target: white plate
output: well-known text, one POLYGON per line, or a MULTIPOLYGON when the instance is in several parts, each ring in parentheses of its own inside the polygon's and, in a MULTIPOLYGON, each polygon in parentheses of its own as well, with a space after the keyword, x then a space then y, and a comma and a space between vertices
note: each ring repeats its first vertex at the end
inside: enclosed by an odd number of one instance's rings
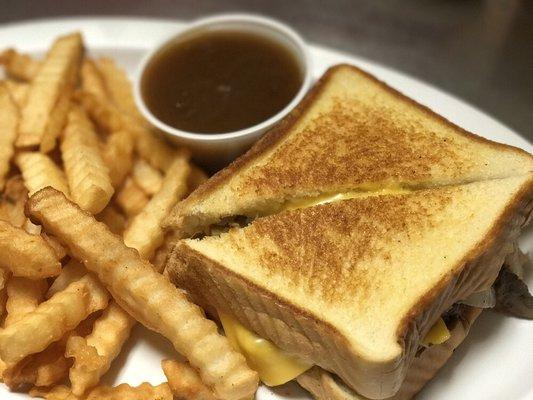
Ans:
MULTIPOLYGON (((533 399, 533 323, 486 312, 482 315, 465 342, 454 355, 447 365, 416 399, 422 400, 475 399, 492 400, 518 400, 533 399)), ((131 73, 143 54, 150 46, 180 29, 184 23, 176 21, 118 18, 85 18, 81 19, 60 19, 9 25, 0 28, 0 44, 2 48, 12 46, 24 51, 39 54, 43 52, 57 35, 75 30, 82 31, 90 53, 97 55, 108 55, 113 57, 131 73)), ((400 73, 366 60, 317 46, 310 46, 316 78, 330 65, 342 62, 353 63, 369 71, 396 88, 431 108, 462 127, 485 137, 533 151, 533 146, 507 127, 473 107, 433 87, 400 73)), ((137 327, 105 380, 108 384, 125 382, 135 385, 145 381, 158 383, 164 380, 159 363, 163 357, 174 357, 175 353, 169 343, 141 327, 137 327)), ((294 399, 309 399, 309 395, 294 384, 289 384, 271 391, 265 387, 261 387, 257 395, 257 400, 294 399)), ((533 251, 533 233, 531 229, 522 239, 522 248, 528 251, 533 251)), ((26 398, 26 395, 10 393, 1 385, 0 399, 12 400, 26 398)))

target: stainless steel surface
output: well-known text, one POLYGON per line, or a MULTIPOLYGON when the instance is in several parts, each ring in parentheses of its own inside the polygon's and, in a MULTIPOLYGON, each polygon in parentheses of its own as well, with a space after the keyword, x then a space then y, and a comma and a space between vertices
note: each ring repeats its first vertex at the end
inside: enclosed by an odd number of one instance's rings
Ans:
POLYGON ((44 0, 34 1, 0 0, 0 23, 43 17, 94 15, 128 15, 152 17, 189 19, 213 13, 235 11, 246 11, 266 14, 291 24, 311 41, 369 58, 413 75, 460 97, 482 109, 533 140, 533 1, 523 0, 433 0, 263 0, 248 1, 240 0, 185 0, 181 1, 159 0, 142 1, 122 0, 63 1, 44 0))

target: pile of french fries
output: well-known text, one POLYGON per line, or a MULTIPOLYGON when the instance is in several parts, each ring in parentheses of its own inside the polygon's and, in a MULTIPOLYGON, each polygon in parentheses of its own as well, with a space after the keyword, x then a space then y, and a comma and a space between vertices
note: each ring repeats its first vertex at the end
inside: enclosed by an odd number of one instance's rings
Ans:
POLYGON ((187 150, 172 148, 146 124, 136 108, 128 76, 110 59, 92 60, 85 55, 81 34, 75 33, 57 39, 41 61, 11 49, 0 54, 5 77, 0 83, 0 253, 0 371, 2 380, 11 390, 26 391, 32 396, 51 400, 70 399, 163 399, 240 400, 253 397, 258 385, 258 375, 248 368, 242 355, 234 351, 212 322, 161 274, 169 248, 161 223, 175 204, 206 179, 206 175, 190 162, 187 150), (168 382, 154 387, 148 383, 135 387, 124 384, 115 387, 103 386, 99 382, 120 352, 133 326, 138 322, 165 336, 188 361, 166 360, 161 363, 168 382))

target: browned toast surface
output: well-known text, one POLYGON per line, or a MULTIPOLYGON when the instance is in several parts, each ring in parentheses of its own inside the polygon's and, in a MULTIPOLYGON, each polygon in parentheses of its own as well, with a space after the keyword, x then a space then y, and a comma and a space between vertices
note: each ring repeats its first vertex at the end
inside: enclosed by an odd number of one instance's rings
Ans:
POLYGON ((371 398, 390 397, 398 388, 420 340, 446 308, 475 291, 487 289, 494 281, 511 242, 515 240, 531 209, 532 174, 525 176, 417 191, 405 194, 371 195, 282 213, 258 219, 246 228, 232 230, 218 237, 207 237, 201 240, 185 240, 174 249, 168 271, 173 275, 173 263, 188 266, 192 271, 182 284, 195 293, 201 293, 212 306, 235 315, 246 325, 286 350, 308 355, 312 362, 336 373, 357 391, 371 398))
POLYGON ((282 123, 261 140, 245 155, 210 180, 185 201, 179 204, 168 223, 174 226, 193 224, 210 224, 224 217, 235 215, 260 215, 274 210, 287 199, 356 189, 363 190, 374 190, 386 187, 429 187, 513 176, 533 171, 533 159, 529 154, 519 149, 490 141, 465 131, 355 67, 342 65, 330 69, 298 108, 282 123))

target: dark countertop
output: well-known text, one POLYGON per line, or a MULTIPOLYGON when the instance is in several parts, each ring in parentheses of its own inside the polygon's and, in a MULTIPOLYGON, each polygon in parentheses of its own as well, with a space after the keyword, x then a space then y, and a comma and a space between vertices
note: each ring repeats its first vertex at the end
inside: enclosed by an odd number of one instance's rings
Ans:
POLYGON ((460 97, 492 115, 533 141, 533 1, 507 0, 338 0, 224 0, 156 0, 144 1, 122 0, 63 1, 53 0, 26 1, 16 0, 0 0, 0 23, 36 18, 75 15, 121 15, 189 19, 213 13, 239 11, 262 13, 290 23, 310 41, 336 48, 380 62, 417 77, 460 97))

